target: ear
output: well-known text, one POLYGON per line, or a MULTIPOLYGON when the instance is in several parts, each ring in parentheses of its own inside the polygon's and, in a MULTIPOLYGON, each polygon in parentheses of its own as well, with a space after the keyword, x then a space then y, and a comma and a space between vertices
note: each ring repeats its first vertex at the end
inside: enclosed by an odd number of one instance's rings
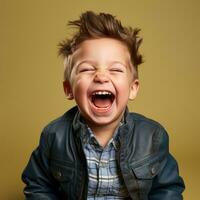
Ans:
POLYGON ((68 100, 72 100, 74 98, 73 95, 71 86, 69 82, 69 80, 68 82, 67 80, 63 82, 63 88, 68 100))
POLYGON ((130 87, 129 100, 134 100, 136 98, 139 88, 139 80, 138 79, 134 79, 131 84, 130 87))

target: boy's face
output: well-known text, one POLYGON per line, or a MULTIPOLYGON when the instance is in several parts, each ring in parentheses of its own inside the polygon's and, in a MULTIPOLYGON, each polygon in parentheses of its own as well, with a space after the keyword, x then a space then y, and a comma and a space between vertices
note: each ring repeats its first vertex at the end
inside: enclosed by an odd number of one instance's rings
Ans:
POLYGON ((117 40, 108 38, 102 38, 100 39, 85 40, 75 52, 72 57, 73 70, 72 70, 70 83, 64 81, 64 88, 67 95, 71 93, 77 104, 82 115, 90 126, 99 126, 110 125, 116 126, 120 122, 129 99, 133 99, 136 97, 138 89, 138 79, 133 80, 134 74, 134 70, 131 64, 130 54, 125 44, 117 40))

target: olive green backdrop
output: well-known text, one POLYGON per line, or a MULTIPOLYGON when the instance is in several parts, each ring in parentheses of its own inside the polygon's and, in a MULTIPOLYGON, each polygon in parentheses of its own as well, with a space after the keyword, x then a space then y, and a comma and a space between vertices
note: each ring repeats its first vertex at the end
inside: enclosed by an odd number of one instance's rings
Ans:
POLYGON ((170 138, 170 149, 179 162, 180 172, 185 180, 187 188, 184 194, 185 199, 194 200, 199 200, 199 185, 200 175, 199 171, 200 163, 200 111, 199 107, 200 97, 200 81, 199 77, 200 69, 200 11, 200 0, 170 0, 166 1, 156 0, 125 0, 121 1, 111 0, 96 1, 92 0, 18 0, 0 0, 0 119, 0 200, 18 200, 23 199, 22 191, 23 185, 20 179, 21 173, 26 164, 33 149, 37 146, 41 130, 48 122, 59 116, 73 105, 73 102, 67 101, 62 90, 62 59, 57 56, 57 43, 71 33, 66 26, 67 21, 78 18, 81 12, 89 10, 109 12, 117 16, 125 24, 142 28, 141 35, 145 38, 141 50, 145 57, 145 63, 140 66, 140 91, 137 99, 129 104, 130 110, 144 114, 162 123, 168 131, 170 138))

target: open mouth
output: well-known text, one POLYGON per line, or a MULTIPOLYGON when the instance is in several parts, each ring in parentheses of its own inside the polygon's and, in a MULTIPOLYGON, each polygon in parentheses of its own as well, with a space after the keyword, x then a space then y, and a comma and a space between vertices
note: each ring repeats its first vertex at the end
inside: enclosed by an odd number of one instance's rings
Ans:
POLYGON ((98 108, 104 108, 102 109, 109 108, 111 107, 113 102, 115 98, 115 96, 112 92, 108 91, 97 91, 93 92, 91 96, 91 100, 94 106, 98 108))

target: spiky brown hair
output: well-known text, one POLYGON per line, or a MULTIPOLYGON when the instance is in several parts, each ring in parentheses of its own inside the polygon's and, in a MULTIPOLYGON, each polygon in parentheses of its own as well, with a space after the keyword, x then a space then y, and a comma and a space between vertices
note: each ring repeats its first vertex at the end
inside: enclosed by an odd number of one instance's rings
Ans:
POLYGON ((70 66, 70 57, 76 50, 83 41, 90 39, 107 38, 111 38, 116 39, 123 42, 128 47, 131 57, 132 63, 135 69, 136 75, 135 73, 134 77, 138 78, 138 65, 143 62, 142 56, 138 51, 140 44, 141 46, 142 38, 138 34, 141 30, 137 28, 126 27, 122 26, 121 22, 115 18, 112 14, 102 13, 97 14, 91 11, 87 11, 80 16, 80 19, 73 21, 69 21, 68 25, 78 28, 78 30, 71 39, 67 39, 59 43, 59 55, 62 55, 66 59, 65 66, 64 79, 69 81, 70 76, 73 66, 70 66))

